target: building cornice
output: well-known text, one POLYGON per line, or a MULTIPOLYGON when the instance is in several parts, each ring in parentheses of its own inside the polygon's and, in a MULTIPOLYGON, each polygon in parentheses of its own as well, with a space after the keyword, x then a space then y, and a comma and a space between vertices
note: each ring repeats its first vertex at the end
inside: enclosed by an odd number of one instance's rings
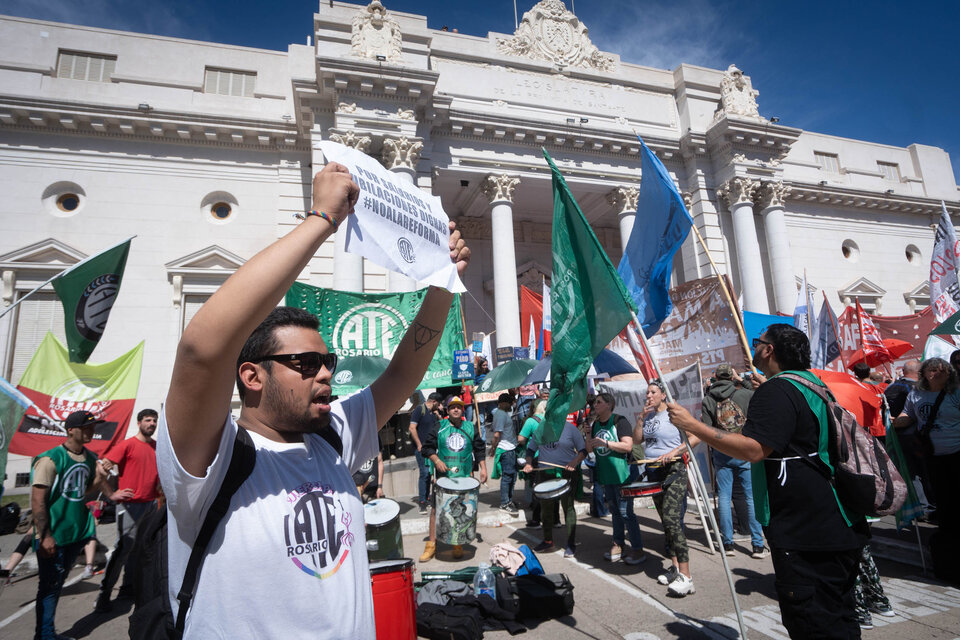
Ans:
MULTIPOLYGON (((860 209, 872 209, 882 211, 919 214, 933 216, 939 215, 941 207, 939 198, 931 198, 882 193, 848 188, 834 188, 813 184, 784 181, 784 185, 790 189, 785 208, 790 211, 790 202, 805 202, 860 209)), ((960 201, 946 202, 947 208, 951 215, 956 215, 960 210, 960 201)))
POLYGON ((391 96, 415 101, 418 105, 427 105, 431 103, 440 72, 382 64, 362 58, 345 58, 317 56, 317 80, 323 92, 350 93, 391 96))

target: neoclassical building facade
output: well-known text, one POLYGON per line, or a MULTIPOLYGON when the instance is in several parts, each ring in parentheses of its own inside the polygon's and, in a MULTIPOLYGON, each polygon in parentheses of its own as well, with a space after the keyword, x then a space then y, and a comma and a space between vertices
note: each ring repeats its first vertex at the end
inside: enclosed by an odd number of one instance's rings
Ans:
MULTIPOLYGON (((896 316, 928 305, 927 267, 941 199, 955 215, 960 198, 949 156, 940 148, 916 144, 903 148, 803 131, 764 113, 750 78, 737 68, 711 69, 682 64, 668 71, 628 63, 592 43, 585 25, 558 0, 529 4, 516 33, 478 36, 428 29, 425 16, 395 12, 378 0, 365 4, 323 1, 304 43, 271 51, 7 17, 0 19, 0 236, 3 309, 61 269, 135 234, 124 283, 104 338, 91 360, 106 361, 147 340, 137 409, 162 403, 179 334, 199 305, 244 261, 297 223, 293 215, 309 207, 311 175, 324 161, 318 142, 329 139, 357 148, 440 199, 474 248, 464 305, 468 333, 493 331, 498 345, 521 345, 518 285, 537 287, 551 272, 552 187, 542 147, 557 161, 593 229, 615 264, 632 228, 644 222, 635 210, 640 183, 639 134, 670 170, 719 269, 730 275, 747 311, 792 312, 803 271, 812 287, 824 290, 835 307, 857 296, 866 308, 896 316)), ((63 335, 62 313, 52 291, 45 290, 0 319, 1 374, 16 383, 46 330, 63 335)), ((410 290, 417 284, 344 252, 339 236, 322 247, 300 278, 318 286, 375 292, 410 290)), ((705 252, 691 235, 675 260, 673 279, 677 284, 713 273, 705 252)))

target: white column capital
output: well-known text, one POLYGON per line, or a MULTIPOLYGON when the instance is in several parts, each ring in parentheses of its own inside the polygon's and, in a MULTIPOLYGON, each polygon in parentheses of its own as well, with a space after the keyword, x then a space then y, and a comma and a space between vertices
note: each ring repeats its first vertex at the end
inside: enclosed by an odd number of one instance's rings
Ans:
POLYGON ((626 214, 636 214, 639 191, 636 187, 631 186, 621 187, 613 188, 606 196, 607 202, 617 210, 620 217, 626 214))
POLYGON ((756 201, 761 210, 765 210, 774 207, 784 207, 786 199, 790 192, 790 188, 784 185, 782 181, 763 181, 756 193, 756 201))
POLYGON ((754 194, 758 186, 757 182, 747 177, 742 177, 738 176, 733 178, 725 183, 717 189, 717 195, 727 203, 728 207, 733 208, 736 204, 748 203, 753 204, 754 194))
POLYGON ((364 133, 351 130, 345 130, 331 129, 329 135, 330 140, 358 150, 364 153, 367 153, 372 142, 372 138, 364 133))
POLYGON ((400 170, 415 171, 423 146, 422 139, 417 137, 409 138, 405 136, 398 136, 394 137, 385 137, 383 141, 383 149, 382 153, 384 165, 391 170, 400 170))
POLYGON ((484 179, 481 186, 482 192, 488 197, 490 204, 494 204, 498 202, 508 202, 512 203, 512 198, 515 187, 520 183, 519 177, 502 174, 489 174, 484 179))

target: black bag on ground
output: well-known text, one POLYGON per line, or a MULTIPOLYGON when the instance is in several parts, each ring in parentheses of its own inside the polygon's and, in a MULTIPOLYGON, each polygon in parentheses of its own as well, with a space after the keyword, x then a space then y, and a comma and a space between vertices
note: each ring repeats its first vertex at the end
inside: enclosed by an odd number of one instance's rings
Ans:
POLYGON ((13 533, 19 524, 21 508, 16 502, 10 502, 0 508, 0 535, 7 535, 13 533))
POLYGON ((960 548, 956 543, 956 539, 946 534, 941 530, 932 534, 929 541, 932 563, 932 568, 935 576, 939 579, 957 586, 960 585, 960 548))
POLYGON ((497 604, 504 610, 515 615, 519 614, 520 605, 517 585, 514 580, 501 573, 495 574, 495 588, 497 604))
POLYGON ((432 603, 426 603, 417 607, 416 613, 417 631, 418 637, 427 638, 433 640, 479 640, 483 638, 483 619, 479 608, 465 605, 440 605, 432 603))
POLYGON ((187 613, 195 590, 206 549, 218 524, 226 516, 232 496, 254 469, 256 453, 252 440, 244 428, 238 428, 231 459, 224 481, 208 511, 189 557, 178 599, 180 603, 178 618, 174 619, 170 603, 167 546, 167 511, 166 506, 147 516, 139 528, 129 565, 138 568, 133 584, 136 591, 135 608, 129 619, 129 637, 141 640, 178 640, 182 637, 187 613))
POLYGON ((513 578, 516 584, 519 598, 519 619, 531 618, 546 619, 558 618, 572 613, 574 606, 573 584, 569 580, 565 574, 547 574, 543 575, 526 575, 513 578))

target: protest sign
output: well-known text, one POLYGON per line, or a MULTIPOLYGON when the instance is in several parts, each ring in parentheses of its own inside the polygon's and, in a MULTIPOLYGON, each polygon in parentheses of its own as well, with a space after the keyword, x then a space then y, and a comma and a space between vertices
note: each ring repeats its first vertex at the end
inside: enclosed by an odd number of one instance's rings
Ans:
POLYGON ((515 359, 515 352, 513 347, 498 347, 496 350, 496 361, 497 365, 504 363, 509 361, 515 359))
POLYGON ((453 381, 473 380, 474 376, 474 366, 472 360, 471 355, 469 350, 455 350, 453 368, 451 377, 453 381))
POLYGON ((448 217, 442 208, 440 198, 420 189, 399 174, 387 170, 374 158, 355 149, 330 141, 322 141, 320 146, 327 160, 338 162, 346 166, 360 190, 354 214, 347 218, 345 248, 347 252, 360 255, 389 270, 403 274, 424 284, 438 286, 456 293, 465 291, 454 264, 450 261, 448 217))

